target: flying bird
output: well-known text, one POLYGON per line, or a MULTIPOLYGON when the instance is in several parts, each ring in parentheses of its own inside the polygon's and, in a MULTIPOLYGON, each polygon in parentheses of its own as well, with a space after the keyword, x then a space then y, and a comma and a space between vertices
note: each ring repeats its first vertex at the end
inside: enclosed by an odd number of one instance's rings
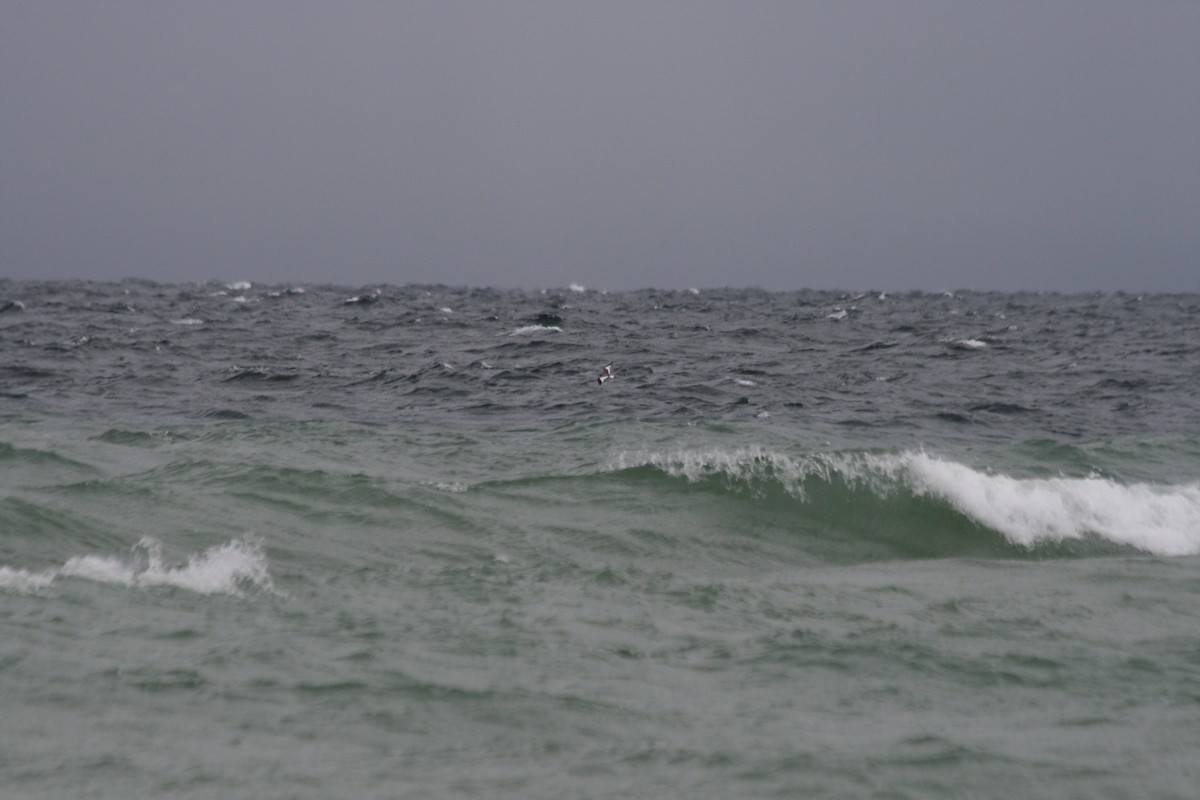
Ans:
POLYGON ((602 385, 607 380, 613 378, 612 366, 613 362, 609 362, 600 372, 597 379, 598 385, 602 385))

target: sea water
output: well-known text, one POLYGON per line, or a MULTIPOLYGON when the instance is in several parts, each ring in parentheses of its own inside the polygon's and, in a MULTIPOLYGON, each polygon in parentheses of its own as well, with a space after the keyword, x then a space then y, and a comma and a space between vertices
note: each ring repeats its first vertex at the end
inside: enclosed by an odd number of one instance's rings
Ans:
POLYGON ((1200 295, 765 292, 748 290, 597 292, 578 286, 543 292, 382 285, 367 287, 0 282, 0 798, 65 798, 1153 797, 1196 798, 1200 783, 1200 295), (599 385, 598 371, 611 360, 615 378, 599 385))

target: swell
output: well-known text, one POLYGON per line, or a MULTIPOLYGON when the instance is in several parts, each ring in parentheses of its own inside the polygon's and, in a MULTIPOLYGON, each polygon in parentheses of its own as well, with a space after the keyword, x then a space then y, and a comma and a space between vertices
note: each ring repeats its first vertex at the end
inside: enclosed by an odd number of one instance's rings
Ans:
POLYGON ((97 474, 97 469, 51 450, 18 447, 0 441, 0 468, 19 470, 27 474, 31 470, 44 470, 57 472, 63 474, 97 474))
POLYGON ((845 522, 862 531, 904 528, 907 537, 958 539, 973 531, 989 532, 998 542, 1027 550, 1082 549, 1086 552, 1130 548, 1165 556, 1193 555, 1200 552, 1200 484, 1123 483, 1109 477, 1019 477, 973 467, 919 450, 885 454, 858 452, 806 456, 799 459, 767 452, 752 451, 732 457, 688 454, 650 459, 648 463, 673 478, 713 483, 725 491, 741 491, 752 495, 786 495, 790 512, 845 522))
POLYGON ((621 453, 604 469, 579 476, 549 476, 488 483, 471 488, 498 491, 543 485, 553 494, 593 495, 644 509, 650 527, 658 515, 689 514, 703 507, 737 521, 730 529, 785 531, 804 540, 825 556, 859 558, 980 556, 1009 557, 1089 556, 1136 552, 1172 557, 1200 554, 1200 483, 1124 482, 1096 475, 1020 477, 970 466, 921 451, 821 453, 797 456, 756 448, 733 450, 638 451, 621 453))
MULTIPOLYGON (((280 440, 292 443, 295 431, 223 431, 206 437, 155 436, 111 429, 90 440, 105 448, 128 448, 139 466, 145 452, 175 441, 166 456, 195 456, 115 476, 48 450, 0 446, 0 462, 22 477, 0 501, 1 554, 9 561, 35 540, 51 560, 152 535, 206 542, 255 530, 292 551, 351 561, 366 552, 397 559, 405 548, 444 554, 458 548, 521 552, 532 562, 548 547, 561 548, 565 558, 608 550, 669 560, 678 557, 761 561, 786 548, 799 548, 801 561, 963 557, 1034 558, 1146 553, 1166 557, 1200 554, 1200 483, 1122 477, 1090 466, 1097 451, 1132 475, 1158 459, 1194 465, 1195 439, 1080 448, 1038 441, 1003 451, 983 468, 921 450, 816 452, 754 447, 661 448, 601 451, 615 438, 631 442, 642 427, 596 423, 553 435, 552 442, 502 437, 490 449, 488 436, 454 437, 417 437, 377 443, 365 432, 348 441, 367 450, 348 462, 320 442, 347 442, 306 432, 303 451, 274 450, 280 440), (221 458, 208 450, 244 442, 221 458), (254 464, 244 461, 254 441, 254 464)), ((705 436, 720 439, 729 431, 712 430, 705 436)))

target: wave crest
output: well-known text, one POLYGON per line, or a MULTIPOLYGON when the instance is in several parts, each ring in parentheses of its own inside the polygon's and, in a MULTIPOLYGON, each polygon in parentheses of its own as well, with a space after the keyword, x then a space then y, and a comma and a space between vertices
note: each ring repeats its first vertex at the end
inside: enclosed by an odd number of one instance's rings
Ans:
POLYGON ((881 454, 861 452, 792 456, 755 447, 732 450, 621 453, 610 466, 615 472, 647 467, 692 483, 715 481, 727 489, 761 498, 780 491, 803 503, 842 504, 849 510, 865 502, 921 498, 959 515, 977 526, 999 533, 1010 543, 1024 548, 1091 537, 1163 556, 1200 555, 1200 484, 1121 483, 1104 477, 1074 477, 1022 478, 978 469, 921 451, 881 454))
POLYGON ((1105 478, 1019 478, 976 471, 967 466, 920 453, 901 455, 901 474, 915 493, 941 499, 978 524, 1002 533, 1010 542, 1029 547, 1041 542, 1081 538, 1087 534, 1166 557, 1200 554, 1200 484, 1183 485, 1121 484, 1105 478))
POLYGON ((161 541, 146 536, 134 546, 132 556, 128 558, 90 554, 70 558, 60 567, 37 572, 0 565, 0 588, 25 593, 51 587, 59 578, 76 578, 136 588, 171 586, 202 594, 227 594, 239 596, 246 587, 274 592, 266 557, 259 543, 252 540, 233 540, 191 556, 181 565, 172 566, 164 563, 161 541))

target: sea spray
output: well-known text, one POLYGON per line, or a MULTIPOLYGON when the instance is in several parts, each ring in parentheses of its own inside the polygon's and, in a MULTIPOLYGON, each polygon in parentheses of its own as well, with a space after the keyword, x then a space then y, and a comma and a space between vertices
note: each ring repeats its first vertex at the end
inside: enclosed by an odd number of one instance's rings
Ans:
POLYGON ((145 537, 134 546, 132 556, 128 558, 106 555, 90 554, 70 557, 61 567, 38 571, 0 565, 0 588, 20 592, 46 589, 62 578, 75 578, 141 589, 164 586, 175 587, 202 594, 222 594, 241 595, 245 589, 273 592, 274 588, 266 556, 259 541, 253 538, 232 540, 188 557, 184 563, 172 565, 164 560, 162 543, 155 538, 145 537))
POLYGON ((1001 532, 1014 543, 1030 546, 1046 540, 1060 541, 1090 534, 1159 555, 1180 556, 1200 554, 1200 484, 1168 485, 1132 484, 1127 486, 1105 478, 1015 478, 1004 475, 984 473, 957 463, 918 453, 910 453, 900 458, 901 468, 914 492, 943 498, 965 515, 984 526, 1001 532))
POLYGON ((1182 556, 1200 554, 1200 484, 1121 484, 1112 479, 1093 477, 1020 478, 984 471, 919 450, 887 454, 865 452, 823 453, 795 456, 755 446, 730 450, 622 451, 607 467, 614 471, 651 467, 688 482, 715 481, 729 490, 746 492, 756 498, 778 489, 799 501, 808 501, 813 483, 842 485, 849 491, 867 491, 882 500, 900 493, 942 501, 976 524, 998 532, 1014 544, 1025 547, 1089 536, 1163 556, 1182 556))

